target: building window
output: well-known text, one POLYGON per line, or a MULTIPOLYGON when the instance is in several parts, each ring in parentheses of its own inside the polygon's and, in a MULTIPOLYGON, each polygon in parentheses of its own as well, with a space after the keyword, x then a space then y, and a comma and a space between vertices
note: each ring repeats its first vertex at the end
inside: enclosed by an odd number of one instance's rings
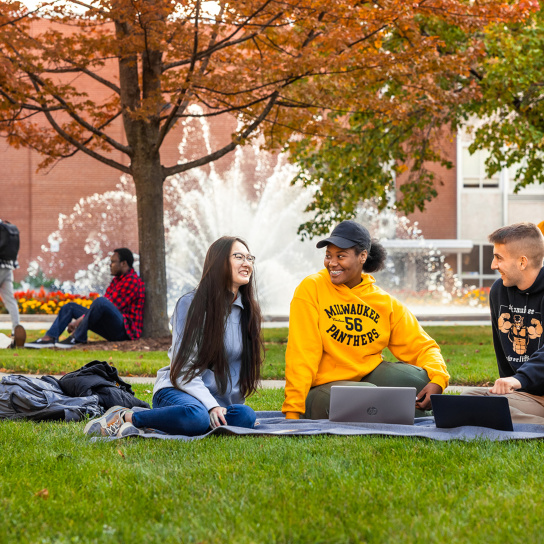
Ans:
POLYGON ((489 154, 486 150, 478 150, 473 154, 468 153, 468 145, 463 145, 461 166, 462 168, 463 188, 495 188, 499 188, 499 173, 494 174, 490 179, 487 175, 485 168, 485 161, 489 154))
POLYGON ((491 270, 491 265, 493 258, 493 245, 487 244, 481 244, 475 243, 470 253, 461 254, 461 279, 465 287, 486 287, 491 286, 498 276, 496 272, 491 270))

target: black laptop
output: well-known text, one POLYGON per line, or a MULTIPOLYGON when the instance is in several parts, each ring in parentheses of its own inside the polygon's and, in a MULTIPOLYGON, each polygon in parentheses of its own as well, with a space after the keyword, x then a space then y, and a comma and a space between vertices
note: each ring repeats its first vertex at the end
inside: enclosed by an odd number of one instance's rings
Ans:
POLYGON ((432 394, 431 399, 432 407, 437 428, 450 428, 462 426, 474 426, 485 427, 505 431, 513 431, 513 427, 507 398, 503 396, 484 396, 440 395, 432 394))

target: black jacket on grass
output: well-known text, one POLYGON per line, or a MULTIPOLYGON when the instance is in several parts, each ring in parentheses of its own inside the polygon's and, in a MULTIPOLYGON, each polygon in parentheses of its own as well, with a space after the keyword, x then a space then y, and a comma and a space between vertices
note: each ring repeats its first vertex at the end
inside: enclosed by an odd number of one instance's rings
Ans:
POLYGON ((117 405, 129 408, 136 407, 149 408, 149 404, 135 397, 134 393, 130 385, 119 377, 117 369, 106 362, 96 360, 88 363, 79 369, 63 376, 59 381, 60 386, 65 394, 73 397, 97 395, 101 406, 106 409, 110 408, 117 405))
POLYGON ((99 416, 103 411, 98 402, 97 395, 72 397, 64 394, 57 381, 53 376, 44 376, 40 378, 13 374, 0 377, 0 419, 29 419, 35 421, 57 420, 70 421, 79 421, 87 416, 91 418, 99 416))
POLYGON ((521 383, 523 391, 536 395, 544 395, 544 343, 543 326, 544 304, 544 266, 532 286, 522 292, 516 287, 504 287, 502 279, 498 279, 493 285, 490 292, 490 304, 494 345, 500 377, 514 377, 521 383))

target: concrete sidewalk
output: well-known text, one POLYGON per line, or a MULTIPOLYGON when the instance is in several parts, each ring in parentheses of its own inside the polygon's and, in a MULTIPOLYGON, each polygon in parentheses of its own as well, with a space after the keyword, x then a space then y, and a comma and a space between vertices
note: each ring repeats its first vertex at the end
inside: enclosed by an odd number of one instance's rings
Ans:
MULTIPOLYGON (((122 376, 121 377, 122 379, 131 384, 149 384, 151 387, 155 381, 155 377, 122 376)), ((262 380, 261 385, 262 389, 285 389, 285 380, 262 380)), ((472 389, 479 389, 483 390, 488 389, 487 387, 459 386, 451 385, 444 391, 447 393, 462 393, 472 389)), ((30 374, 22 374, 31 377, 39 377, 42 375, 30 374)), ((55 378, 60 379, 62 375, 54 375, 55 378)), ((5 374, 0 373, 0 377, 5 374)))
MULTIPOLYGON (((20 315, 20 324, 27 330, 37 330, 45 332, 50 328, 56 316, 54 315, 20 315)), ((262 328, 277 328, 288 327, 288 321, 267 321, 262 323, 262 328)), ((11 321, 8 314, 0 314, 0 329, 4 329, 6 330, 11 328, 11 321)))
MULTIPOLYGON (((57 315, 29 314, 31 315, 24 314, 20 314, 20 324, 27 330, 40 330, 47 331, 51 326, 56 316, 57 315)), ((0 314, 0 329, 11 329, 11 320, 9 314, 0 314)))
MULTIPOLYGON (((490 325, 490 322, 485 319, 467 320, 465 316, 443 316, 443 319, 437 319, 434 315, 432 320, 427 321, 426 316, 422 316, 420 322, 422 326, 427 326, 431 325, 436 326, 473 325, 490 325)), ((56 316, 40 315, 21 315, 21 323, 27 330, 47 330, 56 316)), ((262 389, 283 389, 285 386, 285 380, 262 380, 262 389)), ((121 377, 129 383, 144 384, 152 385, 155 381, 155 377, 132 377, 121 377)), ((263 328, 288 327, 288 321, 267 321, 263 323, 263 328)), ((464 392, 475 387, 455 386, 451 386, 446 389, 446 393, 457 392, 464 392)), ((9 315, 3 314, 0 317, 0 329, 10 327, 10 320, 9 315)), ((60 379, 60 375, 55 377, 60 379)), ((487 389, 483 387, 481 389, 487 389)))
MULTIPOLYGON (((473 315, 467 314, 453 314, 431 315, 416 313, 416 316, 422 327, 433 326, 458 326, 456 325, 474 326, 491 325, 489 312, 482 312, 473 315)), ((21 324, 28 330, 40 330, 47 331, 50 327, 56 316, 54 315, 33 314, 31 315, 20 315, 21 324)), ((287 316, 284 318, 275 318, 275 320, 263 321, 262 328, 288 328, 289 324, 287 316)), ((0 314, 0 329, 7 329, 11 327, 11 323, 10 316, 6 314, 0 314)))
MULTIPOLYGON (((285 389, 285 380, 262 380, 261 385, 263 389, 285 389)), ((444 391, 447 393, 462 393, 467 391, 471 389, 479 389, 484 390, 489 388, 485 387, 462 386, 450 386, 444 391)), ((155 378, 153 377, 123 377, 128 383, 147 384, 154 384, 155 378)))

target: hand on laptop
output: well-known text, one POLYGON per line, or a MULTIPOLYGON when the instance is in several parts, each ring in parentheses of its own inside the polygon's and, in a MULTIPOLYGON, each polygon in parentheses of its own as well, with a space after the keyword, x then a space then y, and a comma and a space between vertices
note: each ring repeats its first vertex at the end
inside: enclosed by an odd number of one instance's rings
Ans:
POLYGON ((507 377, 505 378, 500 378, 496 380, 492 388, 489 389, 490 393, 495 394, 503 395, 504 394, 512 393, 516 390, 522 387, 521 383, 515 378, 511 377, 507 377))
POLYGON ((437 384, 433 383, 429 383, 417 394, 416 405, 417 409, 425 410, 431 408, 431 401, 430 396, 433 394, 442 394, 442 388, 437 384))

